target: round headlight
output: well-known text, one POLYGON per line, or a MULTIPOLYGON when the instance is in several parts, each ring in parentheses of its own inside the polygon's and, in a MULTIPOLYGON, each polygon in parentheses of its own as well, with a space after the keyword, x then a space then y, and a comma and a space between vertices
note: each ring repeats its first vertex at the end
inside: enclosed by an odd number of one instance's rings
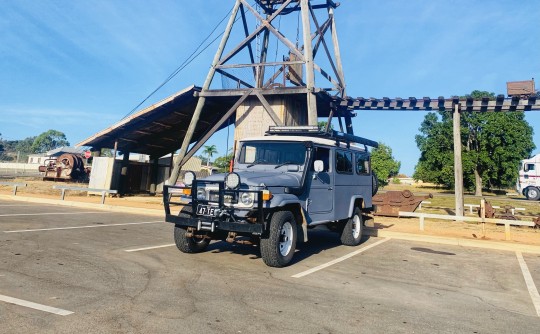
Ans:
POLYGON ((206 193, 205 189, 201 188, 198 188, 197 193, 197 198, 200 200, 205 200, 206 198, 206 193))
POLYGON ((191 186, 193 182, 196 178, 195 172, 189 171, 187 172, 186 172, 183 179, 183 183, 187 186, 191 186))
POLYGON ((253 197, 251 193, 242 193, 241 197, 241 201, 243 205, 250 206, 252 205, 254 201, 253 202, 253 197))
POLYGON ((229 173, 225 178, 225 186, 229 189, 235 189, 239 187, 240 185, 240 176, 236 173, 229 173))

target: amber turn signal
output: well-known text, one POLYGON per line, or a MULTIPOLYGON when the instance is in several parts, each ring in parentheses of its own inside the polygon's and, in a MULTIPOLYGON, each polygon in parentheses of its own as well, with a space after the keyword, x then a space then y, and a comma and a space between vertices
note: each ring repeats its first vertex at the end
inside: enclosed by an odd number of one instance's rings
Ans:
POLYGON ((189 196, 191 196, 192 190, 191 192, 191 188, 184 188, 183 190, 183 194, 189 196))
POLYGON ((263 195, 262 197, 263 201, 269 201, 272 197, 272 193, 268 190, 263 190, 263 195))

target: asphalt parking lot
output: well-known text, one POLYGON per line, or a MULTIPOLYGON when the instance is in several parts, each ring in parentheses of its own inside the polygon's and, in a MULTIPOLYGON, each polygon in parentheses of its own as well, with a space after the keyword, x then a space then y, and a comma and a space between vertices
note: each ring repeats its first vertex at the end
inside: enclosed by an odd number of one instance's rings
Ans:
POLYGON ((310 243, 301 246, 291 267, 280 269, 265 266, 255 246, 231 245, 223 242, 213 243, 205 253, 190 255, 180 253, 172 244, 172 226, 155 217, 0 200, 0 332, 15 333, 347 333, 538 333, 540 329, 540 300, 536 286, 540 286, 540 255, 460 247, 383 238, 370 238, 358 247, 340 246, 338 236, 324 229, 310 232, 310 243))

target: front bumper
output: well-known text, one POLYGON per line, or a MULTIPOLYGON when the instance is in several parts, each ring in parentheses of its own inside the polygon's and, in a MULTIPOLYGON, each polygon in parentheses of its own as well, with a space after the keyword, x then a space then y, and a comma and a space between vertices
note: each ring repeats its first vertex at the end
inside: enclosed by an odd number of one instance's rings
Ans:
POLYGON ((197 216, 190 218, 183 217, 167 214, 165 220, 166 222, 173 223, 176 225, 186 227, 192 227, 199 231, 208 231, 213 232, 218 231, 248 233, 257 235, 261 235, 264 231, 264 224, 243 222, 230 222, 217 219, 209 219, 209 217, 201 216, 197 216))
POLYGON ((197 183, 194 183, 191 188, 191 202, 187 204, 173 201, 174 195, 179 192, 171 192, 170 189, 178 189, 182 190, 189 187, 173 186, 164 186, 163 199, 166 214, 165 221, 179 226, 195 228, 198 231, 207 231, 214 232, 219 231, 245 233, 259 235, 263 234, 265 230, 263 200, 263 192, 256 190, 225 190, 224 182, 196 181, 199 183, 218 183, 219 188, 218 192, 219 198, 218 203, 197 199, 197 183), (224 199, 226 195, 234 195, 238 196, 240 192, 244 193, 249 192, 256 194, 256 200, 255 205, 251 210, 255 213, 247 217, 241 217, 234 214, 238 208, 225 204, 224 199), (196 214, 199 204, 217 206, 218 215, 214 216, 198 215, 196 214), (171 214, 170 205, 191 206, 191 215, 187 212, 179 216, 171 214))

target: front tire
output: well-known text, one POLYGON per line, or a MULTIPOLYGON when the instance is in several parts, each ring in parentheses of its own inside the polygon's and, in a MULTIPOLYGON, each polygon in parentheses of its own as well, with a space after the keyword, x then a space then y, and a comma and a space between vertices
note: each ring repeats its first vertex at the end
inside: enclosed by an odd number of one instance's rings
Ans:
POLYGON ((297 225, 293 214, 289 211, 278 211, 272 215, 269 226, 269 233, 267 237, 261 238, 260 245, 261 256, 265 264, 271 267, 283 267, 290 263, 293 257, 296 248, 297 234, 297 225))
POLYGON ((530 187, 525 190, 525 195, 528 200, 536 200, 540 199, 540 191, 538 188, 534 187, 530 187))
MULTIPOLYGON (((174 232, 174 237, 175 243, 177 247, 181 252, 186 253, 199 253, 204 251, 208 246, 211 241, 207 238, 200 238, 193 236, 188 236, 187 228, 181 226, 175 225, 174 232)), ((179 217, 191 218, 192 209, 191 206, 186 206, 179 212, 179 217)))
POLYGON ((347 220, 343 228, 340 239, 343 245, 352 246, 356 246, 360 244, 362 236, 363 228, 363 220, 361 210, 357 207, 353 211, 353 216, 347 220))

